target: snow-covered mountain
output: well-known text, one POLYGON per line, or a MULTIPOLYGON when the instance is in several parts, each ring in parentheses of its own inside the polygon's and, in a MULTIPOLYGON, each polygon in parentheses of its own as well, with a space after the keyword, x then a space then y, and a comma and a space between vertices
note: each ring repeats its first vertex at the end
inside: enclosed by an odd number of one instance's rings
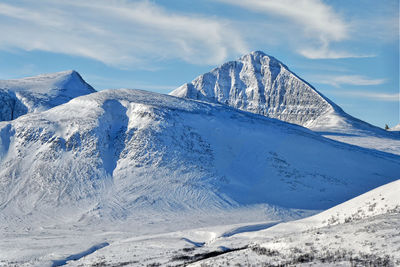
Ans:
POLYGON ((400 154, 400 139, 388 132, 355 118, 344 112, 341 108, 319 92, 315 88, 292 72, 284 64, 273 57, 257 50, 234 61, 228 62, 220 66, 171 92, 170 95, 215 103, 222 103, 243 110, 300 125, 321 133, 327 137, 340 141, 397 154, 400 154))
POLYGON ((23 216, 37 213, 52 214, 59 209, 63 210, 61 217, 77 219, 92 215, 119 218, 128 216, 136 211, 145 209, 163 211, 225 210, 259 204, 266 204, 295 209, 325 209, 399 177, 400 157, 332 141, 301 127, 250 113, 239 111, 223 105, 203 103, 144 91, 120 89, 104 91, 76 98, 65 104, 40 113, 31 113, 9 122, 0 122, 0 207, 3 216, 23 216))
POLYGON ((205 101, 222 103, 240 109, 308 127, 316 123, 316 120, 327 113, 342 113, 341 109, 288 69, 289 68, 273 57, 267 55, 260 51, 256 51, 246 55, 235 61, 228 62, 214 69, 210 72, 202 75, 198 77, 193 81, 182 86, 170 93, 170 95, 205 101))
POLYGON ((43 111, 67 102, 72 99, 79 96, 89 94, 95 92, 93 88, 83 80, 81 76, 75 71, 65 71, 51 74, 44 74, 37 76, 11 80, 0 80, 0 121, 5 121, 12 120, 27 113, 43 111))

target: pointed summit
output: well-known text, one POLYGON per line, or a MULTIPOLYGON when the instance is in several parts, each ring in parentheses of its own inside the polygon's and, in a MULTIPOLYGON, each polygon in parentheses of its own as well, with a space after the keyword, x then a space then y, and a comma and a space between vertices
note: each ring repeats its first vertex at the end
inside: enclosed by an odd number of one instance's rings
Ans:
POLYGON ((284 67, 285 68, 287 69, 287 67, 281 62, 274 57, 267 54, 261 51, 254 51, 250 53, 242 56, 242 57, 239 58, 239 61, 246 61, 261 62, 264 58, 268 58, 271 64, 271 65, 284 67))
POLYGON ((193 81, 182 86, 170 93, 170 95, 211 102, 226 104, 235 108, 305 126, 310 126, 319 117, 328 112, 336 110, 340 111, 340 108, 330 101, 309 84, 290 71, 287 66, 275 58, 260 51, 255 51, 241 57, 235 61, 228 62, 214 69, 210 72, 198 77, 193 81))
POLYGON ((96 92, 94 88, 85 82, 79 73, 74 70, 60 72, 47 74, 43 74, 36 76, 10 80, 0 80, 0 121, 8 120, 12 120, 27 113, 47 110, 55 106, 63 104, 76 97, 96 92))

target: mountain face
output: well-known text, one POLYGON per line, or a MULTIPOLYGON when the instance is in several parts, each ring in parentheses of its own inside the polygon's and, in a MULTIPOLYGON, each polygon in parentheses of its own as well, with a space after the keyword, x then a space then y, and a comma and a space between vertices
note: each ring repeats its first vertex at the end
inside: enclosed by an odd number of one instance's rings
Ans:
POLYGON ((320 93, 313 87, 288 69, 285 65, 273 57, 269 56, 262 52, 256 51, 242 57, 235 61, 228 62, 220 66, 171 92, 170 95, 215 103, 221 103, 242 110, 300 125, 321 133, 326 137, 339 141, 396 154, 400 154, 400 139, 395 135, 353 117, 346 113, 337 105, 320 93))
POLYGON ((93 88, 83 80, 81 76, 75 71, 66 71, 50 74, 45 74, 33 77, 11 80, 0 80, 0 121, 9 121, 27 113, 43 111, 65 103, 73 98, 95 92, 93 88))
POLYGON ((53 214, 57 210, 63 210, 58 214, 71 218, 94 215, 116 218, 132 215, 136 211, 146 209, 161 211, 221 210, 260 204, 269 204, 286 208, 313 209, 325 209, 378 186, 398 178, 400 163, 399 157, 332 141, 301 127, 249 113, 239 111, 223 105, 203 103, 144 91, 120 89, 103 91, 76 98, 67 103, 39 113, 31 113, 9 122, 0 122, 0 209, 3 216, 25 216, 36 213, 53 214))

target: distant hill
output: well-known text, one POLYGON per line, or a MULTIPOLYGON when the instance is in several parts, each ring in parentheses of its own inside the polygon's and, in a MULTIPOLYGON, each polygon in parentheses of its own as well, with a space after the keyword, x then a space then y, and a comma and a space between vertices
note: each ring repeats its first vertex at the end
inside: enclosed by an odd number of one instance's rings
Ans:
POLYGON ((32 77, 10 80, 0 80, 0 121, 7 121, 15 119, 22 115, 33 112, 38 112, 46 110, 61 104, 63 104, 76 97, 88 94, 95 92, 95 89, 85 82, 79 74, 75 71, 65 71, 51 74, 44 74, 32 77))

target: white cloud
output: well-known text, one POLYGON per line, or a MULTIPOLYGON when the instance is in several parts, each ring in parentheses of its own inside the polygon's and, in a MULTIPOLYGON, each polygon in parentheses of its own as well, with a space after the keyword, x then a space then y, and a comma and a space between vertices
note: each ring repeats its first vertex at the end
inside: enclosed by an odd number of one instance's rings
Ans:
MULTIPOLYGON (((351 24, 345 20, 331 7, 320 0, 226 0, 217 0, 228 4, 235 5, 255 12, 264 14, 269 17, 283 17, 292 22, 283 24, 278 21, 273 21, 272 23, 275 28, 285 31, 287 35, 293 35, 286 38, 293 40, 293 36, 296 36, 296 45, 301 46, 296 48, 297 52, 305 57, 312 59, 332 59, 362 57, 371 57, 371 55, 360 55, 344 51, 335 51, 330 48, 331 42, 339 42, 350 38, 351 24)), ((271 21, 265 22, 271 24, 271 21)))
POLYGON ((237 32, 230 26, 228 21, 201 16, 173 13, 147 1, 101 0, 66 0, 52 1, 48 0, 34 1, 22 0, 20 1, 8 1, 0 3, 0 32, 5 33, 0 35, 0 49, 9 49, 38 50, 86 57, 112 65, 122 67, 126 66, 144 68, 151 67, 148 62, 159 62, 163 59, 176 58, 198 64, 219 64, 232 54, 243 53, 247 51, 245 43, 237 32))
POLYGON ((326 46, 320 46, 322 47, 314 48, 307 48, 299 49, 298 52, 305 57, 311 59, 333 59, 352 58, 363 58, 374 57, 377 55, 368 55, 356 54, 345 51, 337 51, 331 50, 326 46))
POLYGON ((218 1, 239 6, 257 12, 267 13, 268 15, 274 14, 286 17, 302 26, 304 31, 311 35, 316 35, 323 40, 334 40, 338 41, 347 37, 348 31, 346 23, 336 14, 332 8, 326 5, 321 0, 278 0, 280 1, 272 0, 220 0, 218 1))
POLYGON ((323 84, 329 84, 334 86, 339 87, 342 85, 349 85, 364 86, 379 85, 385 83, 386 79, 373 79, 366 77, 358 75, 340 75, 338 76, 320 76, 316 77, 316 81, 323 84))
POLYGON ((382 101, 393 102, 399 102, 400 100, 400 93, 387 93, 375 92, 355 91, 342 91, 338 92, 332 92, 333 94, 347 96, 351 97, 364 98, 382 101))

